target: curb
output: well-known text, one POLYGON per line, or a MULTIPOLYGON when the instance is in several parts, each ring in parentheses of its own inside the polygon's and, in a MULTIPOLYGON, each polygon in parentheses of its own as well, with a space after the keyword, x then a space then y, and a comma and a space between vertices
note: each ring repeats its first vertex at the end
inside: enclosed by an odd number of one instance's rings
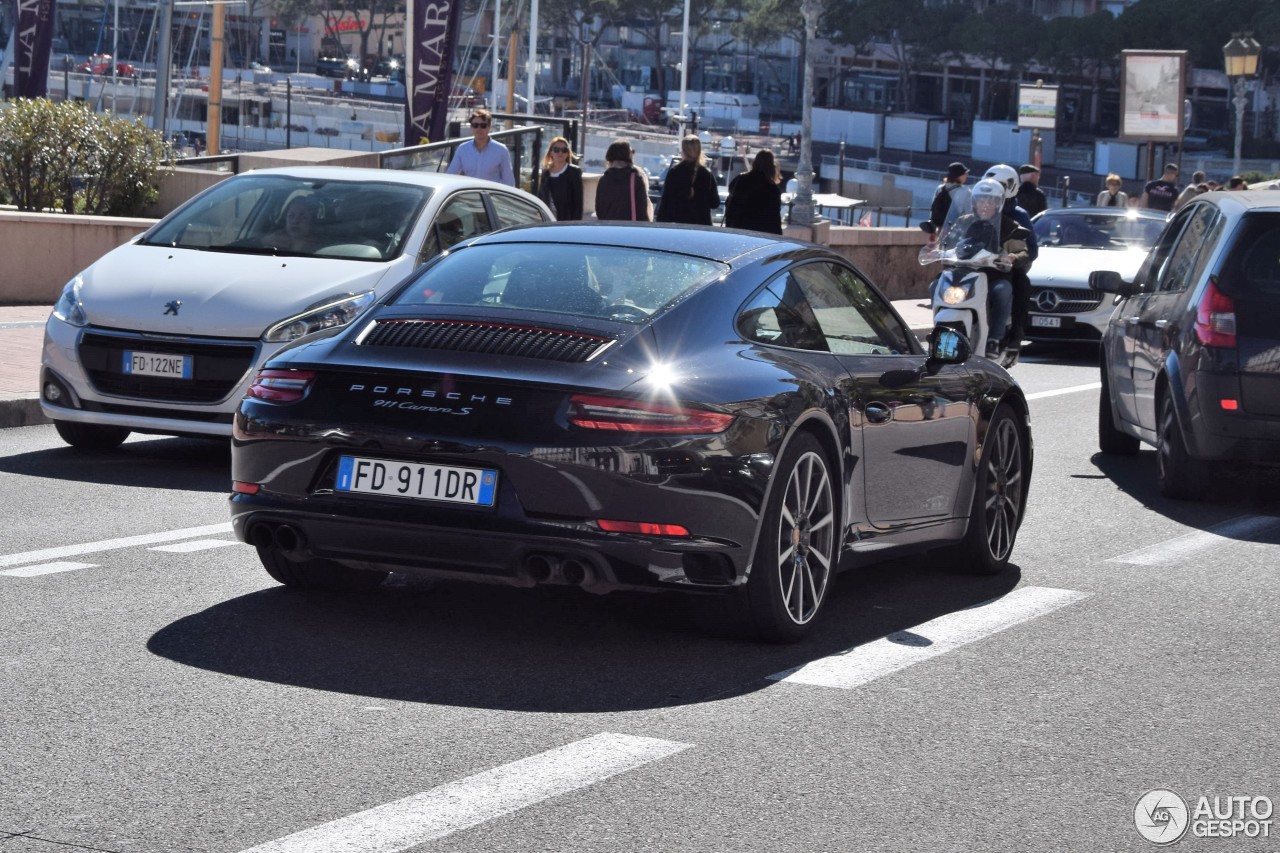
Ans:
POLYGON ((40 407, 40 402, 38 394, 0 398, 0 429, 5 428, 38 425, 51 423, 50 419, 45 416, 40 407))

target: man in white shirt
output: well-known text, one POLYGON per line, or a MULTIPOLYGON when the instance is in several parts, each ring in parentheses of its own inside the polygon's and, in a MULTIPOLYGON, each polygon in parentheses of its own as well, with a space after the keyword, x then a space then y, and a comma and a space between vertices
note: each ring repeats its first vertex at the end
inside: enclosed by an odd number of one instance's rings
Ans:
POLYGON ((469 123, 474 138, 457 146, 447 169, 448 173, 475 177, 515 186, 516 184, 509 151, 505 145, 489 138, 492 116, 486 108, 478 107, 471 114, 469 123))

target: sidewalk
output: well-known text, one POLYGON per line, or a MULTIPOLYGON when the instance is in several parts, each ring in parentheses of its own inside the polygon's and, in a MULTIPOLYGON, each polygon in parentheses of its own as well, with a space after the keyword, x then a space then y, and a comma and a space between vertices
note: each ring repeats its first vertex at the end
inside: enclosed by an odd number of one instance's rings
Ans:
MULTIPOLYGON (((49 423, 40 411, 38 387, 43 328, 52 306, 0 306, 0 428, 49 423)), ((927 303, 921 298, 894 301, 894 306, 916 334, 923 337, 932 326, 932 315, 927 303)))

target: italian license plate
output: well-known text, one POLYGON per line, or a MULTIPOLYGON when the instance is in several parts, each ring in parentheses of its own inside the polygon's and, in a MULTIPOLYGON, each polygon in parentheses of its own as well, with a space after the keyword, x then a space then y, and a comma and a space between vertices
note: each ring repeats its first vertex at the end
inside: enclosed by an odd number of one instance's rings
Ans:
POLYGON ((192 379, 193 356, 139 351, 123 351, 122 372, 127 375, 161 377, 188 380, 192 379))
POLYGON ((1030 324, 1033 327, 1046 328, 1060 328, 1062 325, 1062 318, 1054 316, 1034 315, 1030 317, 1030 324))
POLYGON ((391 496, 483 506, 494 506, 498 473, 492 470, 394 461, 360 457, 344 456, 340 458, 335 485, 336 491, 391 496))

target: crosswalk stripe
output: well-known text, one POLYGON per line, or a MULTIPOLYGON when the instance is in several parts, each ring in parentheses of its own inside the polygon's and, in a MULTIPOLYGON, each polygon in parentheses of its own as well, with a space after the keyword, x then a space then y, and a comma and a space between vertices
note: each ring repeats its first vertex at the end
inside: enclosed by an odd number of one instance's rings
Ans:
POLYGON ((1161 565, 1216 546, 1230 540, 1248 539, 1264 532, 1280 523, 1280 518, 1273 516, 1239 516, 1204 530, 1194 532, 1111 558, 1107 562, 1143 565, 1161 565))
POLYGON ((1029 393, 1025 395, 1028 401, 1078 392, 1101 389, 1101 382, 1094 382, 1085 384, 1044 391, 1029 393))
POLYGON ((172 553, 188 553, 243 544, 237 541, 212 539, 204 539, 182 542, 170 545, 158 546, 148 549, 152 551, 172 553))
POLYGON ((0 556, 0 567, 19 565, 114 550, 143 545, 148 545, 185 539, 229 533, 233 529, 230 523, 217 524, 80 544, 67 546, 43 549, 0 556))
POLYGON ((69 562, 54 562, 34 565, 29 565, 18 568, 4 570, 0 571, 0 575, 16 577, 31 577, 95 567, 96 564, 69 562))
POLYGON ((835 655, 819 659, 796 668, 768 676, 771 680, 818 686, 849 689, 953 650, 1085 598, 1088 594, 1070 590, 1034 587, 1022 587, 990 602, 936 618, 906 631, 902 631, 835 655))
POLYGON ((551 798, 581 788, 688 749, 691 744, 611 733, 602 733, 389 803, 250 848, 241 853, 393 853, 475 826, 551 798))

